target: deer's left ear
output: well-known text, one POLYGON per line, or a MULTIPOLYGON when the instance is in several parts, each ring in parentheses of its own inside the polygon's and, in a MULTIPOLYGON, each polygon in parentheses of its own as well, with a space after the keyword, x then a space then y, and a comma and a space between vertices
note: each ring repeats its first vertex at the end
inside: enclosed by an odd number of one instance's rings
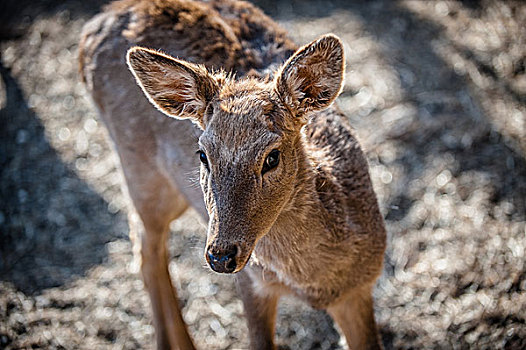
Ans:
POLYGON ((310 112, 326 108, 336 99, 342 88, 344 69, 344 50, 340 39, 330 34, 322 37, 299 49, 283 66, 277 74, 275 79, 276 89, 282 100, 296 116, 301 117, 310 112))

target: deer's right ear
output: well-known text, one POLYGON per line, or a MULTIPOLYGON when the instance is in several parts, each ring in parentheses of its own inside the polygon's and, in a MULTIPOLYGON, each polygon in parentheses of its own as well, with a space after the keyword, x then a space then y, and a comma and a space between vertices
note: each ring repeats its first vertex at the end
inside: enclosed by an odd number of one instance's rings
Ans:
POLYGON ((219 90, 219 82, 207 71, 206 67, 179 60, 156 51, 139 47, 132 47, 127 54, 127 62, 129 67, 143 91, 153 105, 166 115, 180 119, 185 119, 189 118, 204 130, 204 114, 207 104, 219 90))

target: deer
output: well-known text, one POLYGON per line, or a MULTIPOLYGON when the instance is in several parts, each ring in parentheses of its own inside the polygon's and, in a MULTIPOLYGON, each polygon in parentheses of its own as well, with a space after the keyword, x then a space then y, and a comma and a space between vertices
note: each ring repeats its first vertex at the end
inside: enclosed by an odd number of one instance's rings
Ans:
POLYGON ((367 160, 346 117, 333 103, 341 91, 344 80, 345 61, 342 41, 333 34, 327 34, 299 48, 276 23, 250 3, 233 0, 211 0, 206 2, 183 0, 121 0, 110 4, 84 26, 79 47, 79 56, 81 76, 117 151, 129 195, 143 227, 140 237, 131 240, 140 248, 141 274, 151 302, 158 349, 194 349, 194 344, 185 325, 168 269, 167 239, 170 223, 192 206, 208 224, 204 260, 217 273, 233 274, 246 316, 251 349, 275 349, 274 336, 277 303, 281 296, 291 294, 315 308, 326 310, 341 330, 351 349, 382 349, 374 314, 372 289, 381 273, 386 242, 386 230, 369 174, 367 160), (200 186, 195 186, 190 174, 198 174, 200 186))

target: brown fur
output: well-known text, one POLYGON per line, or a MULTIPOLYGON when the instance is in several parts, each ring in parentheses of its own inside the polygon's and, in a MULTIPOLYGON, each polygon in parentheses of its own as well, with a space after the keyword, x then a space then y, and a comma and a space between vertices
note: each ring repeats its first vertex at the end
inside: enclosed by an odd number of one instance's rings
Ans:
POLYGON ((331 105, 341 90, 344 69, 343 46, 338 38, 328 35, 298 50, 277 25, 250 4, 231 0, 199 2, 181 0, 161 1, 122 0, 112 4, 85 26, 80 48, 80 70, 116 145, 131 197, 145 227, 145 233, 141 238, 142 274, 151 298, 159 348, 194 348, 179 311, 167 267, 166 240, 169 222, 181 215, 188 206, 193 206, 209 223, 205 258, 213 269, 222 272, 237 272, 238 289, 245 305, 252 349, 272 349, 277 300, 285 293, 292 293, 315 307, 327 309, 339 325, 353 348, 380 348, 374 317, 371 289, 381 270, 385 245, 385 229, 369 177, 366 160, 344 116, 331 105), (198 147, 207 159, 200 167, 201 192, 191 185, 188 175, 199 168, 199 159, 195 152, 198 147), (273 168, 263 168, 274 149, 279 151, 279 164, 273 168), (126 51, 129 65, 140 87, 136 85, 124 62, 126 51), (135 45, 164 49, 168 54, 140 47, 135 45), (150 101, 159 111, 153 109, 141 91, 141 87, 150 101), (237 72, 236 76, 224 72, 237 72))

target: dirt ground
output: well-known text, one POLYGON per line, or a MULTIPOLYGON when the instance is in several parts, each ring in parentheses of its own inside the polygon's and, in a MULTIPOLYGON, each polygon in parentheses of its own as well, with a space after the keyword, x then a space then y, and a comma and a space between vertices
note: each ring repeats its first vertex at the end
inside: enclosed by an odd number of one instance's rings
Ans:
MULTIPOLYGON (((366 1, 256 0, 258 5, 285 27, 297 43, 306 43, 322 33, 334 32, 344 40, 347 57, 346 86, 337 104, 346 112, 366 150, 373 180, 390 234, 384 272, 375 289, 376 313, 385 348, 526 349, 526 5, 517 2, 461 1, 366 1)), ((103 1, 10 0, 0 3, 0 293, 0 349, 153 349, 154 340, 149 301, 132 259, 126 219, 128 200, 121 190, 122 181, 116 157, 106 139, 106 133, 77 75, 77 48, 81 26, 99 10, 103 1)), ((212 273, 202 259, 205 229, 195 213, 190 212, 172 225, 170 267, 180 296, 184 317, 199 349, 247 349, 247 332, 241 303, 236 295, 232 277, 212 273)), ((282 349, 340 349, 346 346, 326 313, 314 310, 289 297, 280 304, 276 335, 282 349)))

